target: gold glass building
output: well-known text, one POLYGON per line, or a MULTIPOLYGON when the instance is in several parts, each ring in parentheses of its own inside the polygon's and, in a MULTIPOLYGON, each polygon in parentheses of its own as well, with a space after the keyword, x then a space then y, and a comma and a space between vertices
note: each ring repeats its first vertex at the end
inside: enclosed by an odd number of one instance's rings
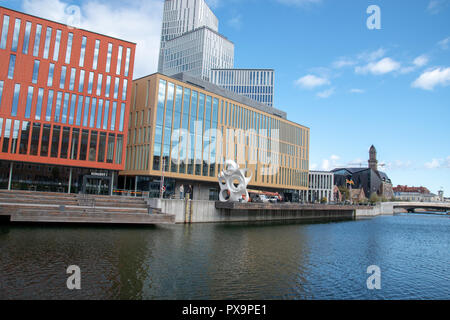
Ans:
POLYGON ((248 188, 262 190, 283 192, 307 190, 308 182, 309 150, 309 128, 287 120, 286 113, 231 92, 209 83, 184 74, 180 74, 170 77, 157 73, 133 81, 132 97, 125 170, 121 172, 120 183, 124 189, 146 192, 150 192, 150 196, 158 196, 162 178, 164 176, 165 196, 179 198, 179 188, 182 184, 185 190, 192 186, 194 200, 216 200, 219 189, 217 176, 224 167, 225 160, 235 160, 241 168, 248 168, 247 176, 252 176, 248 188))

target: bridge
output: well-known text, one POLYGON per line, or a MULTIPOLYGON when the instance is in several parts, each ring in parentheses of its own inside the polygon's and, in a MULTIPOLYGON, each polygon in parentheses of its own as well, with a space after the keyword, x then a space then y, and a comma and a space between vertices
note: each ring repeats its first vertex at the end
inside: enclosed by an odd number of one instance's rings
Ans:
POLYGON ((449 212, 450 210, 450 203, 446 202, 392 202, 394 209, 403 209, 409 212, 415 212, 416 209, 421 209, 435 211, 445 212, 449 212))

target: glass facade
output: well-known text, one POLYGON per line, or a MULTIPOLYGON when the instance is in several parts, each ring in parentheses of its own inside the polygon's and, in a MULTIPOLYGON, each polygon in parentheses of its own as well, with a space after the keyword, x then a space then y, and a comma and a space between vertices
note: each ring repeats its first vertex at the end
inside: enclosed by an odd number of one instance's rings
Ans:
POLYGON ((254 107, 241 104, 229 99, 198 88, 188 83, 156 74, 135 81, 132 94, 135 101, 145 101, 144 96, 148 87, 140 82, 156 81, 154 96, 156 103, 153 110, 151 102, 147 105, 136 103, 131 109, 129 133, 129 141, 127 145, 127 161, 124 174, 129 170, 134 176, 138 170, 140 176, 152 175, 161 176, 163 170, 166 177, 188 180, 191 179, 216 183, 218 174, 224 169, 225 160, 235 160, 241 168, 248 168, 252 179, 249 185, 278 189, 305 190, 308 184, 309 152, 309 129, 254 107), (153 111, 153 116, 145 117, 144 113, 153 111), (151 131, 147 139, 146 130, 151 131))

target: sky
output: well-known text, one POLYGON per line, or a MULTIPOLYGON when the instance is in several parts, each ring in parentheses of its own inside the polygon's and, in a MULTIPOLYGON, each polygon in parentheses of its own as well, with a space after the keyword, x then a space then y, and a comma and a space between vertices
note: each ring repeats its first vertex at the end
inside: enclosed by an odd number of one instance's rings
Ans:
MULTIPOLYGON (((376 147, 381 170, 388 174, 394 185, 424 186, 435 193, 442 188, 450 198, 450 0, 340 0, 206 0, 219 20, 219 32, 235 43, 235 68, 275 68, 275 107, 287 112, 288 119, 311 128, 310 153, 310 170, 326 170, 346 166, 354 167, 367 166, 369 148, 372 144, 376 147), (380 10, 380 29, 368 29, 367 19, 372 22, 373 11, 367 12, 370 5, 376 5, 380 10)), ((163 0, 1 0, 0 4, 10 8, 137 43, 134 79, 156 72, 161 28, 163 0)))

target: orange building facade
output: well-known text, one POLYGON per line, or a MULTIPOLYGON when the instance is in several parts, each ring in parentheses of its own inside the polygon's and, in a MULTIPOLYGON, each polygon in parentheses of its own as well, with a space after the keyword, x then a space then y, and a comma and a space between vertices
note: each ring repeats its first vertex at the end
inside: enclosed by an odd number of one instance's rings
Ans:
MULTIPOLYGON (((57 170, 65 172, 69 168, 75 169, 80 175, 113 177, 113 173, 124 169, 131 91, 136 44, 54 22, 0 7, 0 188, 5 187, 1 182, 8 176, 8 189, 15 180, 20 188, 31 183, 36 190, 38 183, 35 176, 27 175, 23 168, 25 163, 34 166, 29 172, 40 171, 56 171, 51 166, 59 166, 57 170), (27 176, 19 179, 15 179, 14 164, 20 170, 15 172, 27 176)), ((70 193, 70 180, 69 186, 63 190, 70 193)), ((70 169, 70 179, 72 179, 72 169, 70 169)), ((82 179, 76 176, 75 181, 82 179)), ((82 189, 79 185, 76 190, 82 189)))

